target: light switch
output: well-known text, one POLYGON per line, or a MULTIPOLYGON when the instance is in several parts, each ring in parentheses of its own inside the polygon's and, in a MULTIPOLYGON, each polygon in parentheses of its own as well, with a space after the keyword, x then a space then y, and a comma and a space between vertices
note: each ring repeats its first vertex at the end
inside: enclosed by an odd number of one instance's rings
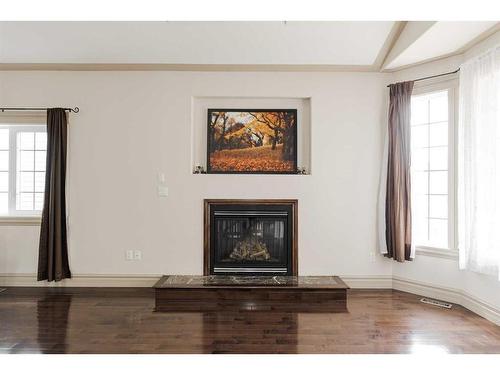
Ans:
POLYGON ((163 197, 169 196, 168 195, 168 187, 159 185, 158 188, 158 196, 163 197))

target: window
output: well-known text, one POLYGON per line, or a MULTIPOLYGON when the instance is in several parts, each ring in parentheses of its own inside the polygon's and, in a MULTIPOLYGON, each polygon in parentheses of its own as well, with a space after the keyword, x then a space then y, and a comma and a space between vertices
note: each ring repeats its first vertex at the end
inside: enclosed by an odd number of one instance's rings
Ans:
POLYGON ((0 124, 0 216, 35 216, 40 215, 43 205, 43 200, 45 180, 46 146, 47 142, 45 125, 14 125, 0 124))
POLYGON ((411 162, 412 184, 411 188, 412 198, 412 225, 413 241, 416 246, 447 249, 454 247, 453 228, 454 223, 453 178, 453 142, 449 142, 453 133, 453 122, 450 113, 452 90, 444 90, 425 93, 413 96, 411 104, 411 162))

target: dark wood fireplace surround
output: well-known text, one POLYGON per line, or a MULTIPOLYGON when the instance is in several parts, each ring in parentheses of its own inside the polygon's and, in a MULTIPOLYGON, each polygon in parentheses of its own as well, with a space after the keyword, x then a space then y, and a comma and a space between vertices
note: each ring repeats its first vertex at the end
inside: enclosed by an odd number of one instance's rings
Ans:
POLYGON ((237 200, 206 199, 204 203, 204 259, 203 276, 165 275, 155 285, 155 310, 172 312, 195 311, 248 310, 269 310, 299 312, 347 312, 347 286, 338 276, 298 276, 298 252, 297 231, 298 201, 293 199, 237 200), (211 273, 211 258, 213 254, 211 247, 214 242, 210 239, 212 222, 211 209, 217 205, 224 206, 233 205, 239 209, 247 207, 287 207, 291 214, 288 218, 291 230, 291 241, 288 249, 290 257, 289 268, 286 275, 250 275, 233 274, 215 275, 211 273))

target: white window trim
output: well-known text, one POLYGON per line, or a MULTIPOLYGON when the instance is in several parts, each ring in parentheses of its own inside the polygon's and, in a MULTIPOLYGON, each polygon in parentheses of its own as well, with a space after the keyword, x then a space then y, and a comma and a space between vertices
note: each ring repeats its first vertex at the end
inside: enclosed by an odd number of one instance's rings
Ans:
MULTIPOLYGON (((12 112, 8 114, 0 114, 0 125, 17 126, 21 126, 25 129, 31 128, 34 129, 46 124, 46 117, 42 114, 29 114, 17 112, 12 112)), ((17 211, 13 214, 5 215, 0 215, 0 226, 21 225, 40 225, 41 221, 41 211, 29 211, 21 212, 17 211)), ((9 213, 11 208, 11 194, 15 194, 16 179, 9 179, 9 213)), ((9 171, 13 171, 14 175, 17 175, 16 156, 15 158, 9 157, 9 171)), ((9 150, 14 150, 14 154, 17 154, 16 137, 10 137, 9 150)))
POLYGON ((419 245, 415 245, 416 254, 421 255, 449 259, 458 259, 458 236, 457 227, 458 223, 457 216, 457 178, 456 169, 457 165, 456 142, 458 118, 458 78, 453 78, 445 77, 441 79, 435 79, 427 81, 417 82, 416 81, 412 95, 421 95, 438 91, 448 90, 448 121, 449 125, 448 142, 448 209, 449 213, 448 218, 448 236, 449 248, 442 248, 419 245))

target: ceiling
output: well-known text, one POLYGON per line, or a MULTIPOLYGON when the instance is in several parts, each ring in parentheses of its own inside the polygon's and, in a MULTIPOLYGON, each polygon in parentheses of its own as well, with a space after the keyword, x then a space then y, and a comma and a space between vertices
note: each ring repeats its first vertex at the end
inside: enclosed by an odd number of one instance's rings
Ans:
POLYGON ((489 31, 494 31, 497 21, 483 22, 412 22, 408 23, 399 36, 389 54, 383 68, 389 69, 393 69, 415 64, 441 57, 450 55, 457 52, 461 52, 483 36, 490 35, 489 31))
POLYGON ((13 69, 40 64, 45 68, 74 64, 92 66, 103 65, 159 65, 177 67, 202 67, 219 66, 236 69, 244 67, 265 68, 338 69, 369 71, 392 70, 459 52, 468 45, 490 34, 498 26, 496 22, 404 22, 384 21, 266 22, 245 22, 0 22, 0 69, 13 69))

